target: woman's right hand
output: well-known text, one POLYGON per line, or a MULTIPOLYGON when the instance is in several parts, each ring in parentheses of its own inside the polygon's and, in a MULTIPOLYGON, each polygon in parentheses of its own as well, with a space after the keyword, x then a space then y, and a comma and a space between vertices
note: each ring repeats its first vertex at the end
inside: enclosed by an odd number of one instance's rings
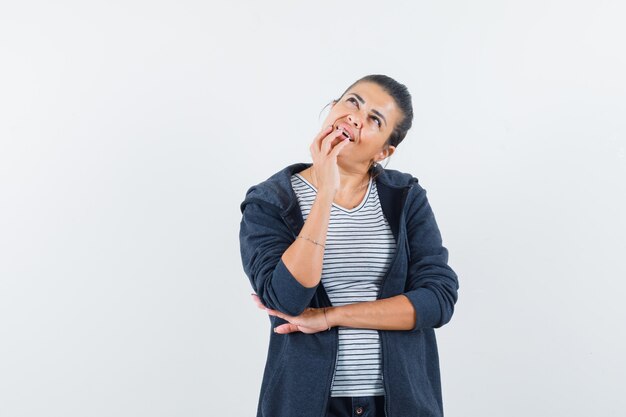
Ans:
POLYGON ((327 193, 332 199, 338 190, 340 185, 340 180, 337 162, 337 156, 341 151, 349 142, 340 129, 334 131, 332 125, 324 128, 315 138, 310 147, 311 154, 313 159, 312 174, 317 183, 316 185, 318 192, 327 193))

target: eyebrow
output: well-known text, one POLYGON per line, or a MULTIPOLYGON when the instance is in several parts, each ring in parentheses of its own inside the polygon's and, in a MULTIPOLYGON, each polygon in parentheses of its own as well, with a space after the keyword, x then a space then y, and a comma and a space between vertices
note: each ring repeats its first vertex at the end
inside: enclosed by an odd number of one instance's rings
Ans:
MULTIPOLYGON (((387 124, 386 118, 384 117, 382 113, 375 109, 370 110, 375 114, 377 115, 387 124)), ((361 104, 365 104, 365 102, 362 97, 355 93, 349 93, 349 95, 354 95, 358 100, 361 104)))

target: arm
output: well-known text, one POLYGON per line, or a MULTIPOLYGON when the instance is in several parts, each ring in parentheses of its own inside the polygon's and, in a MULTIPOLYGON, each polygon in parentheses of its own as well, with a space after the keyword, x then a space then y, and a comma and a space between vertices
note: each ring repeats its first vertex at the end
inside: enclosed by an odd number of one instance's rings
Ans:
POLYGON ((333 197, 328 194, 318 193, 300 233, 300 235, 319 242, 319 244, 314 243, 310 240, 297 238, 284 253, 281 258, 286 267, 293 275, 296 280, 305 287, 316 287, 320 282, 322 273, 324 254, 324 249, 322 245, 325 241, 328 228, 333 197))
MULTIPOLYGON (((324 251, 322 247, 304 239, 293 239, 292 232, 282 219, 276 208, 256 201, 248 201, 244 206, 242 219, 240 225, 240 248, 244 270, 248 276, 253 288, 264 304, 270 308, 292 315, 298 315, 309 305, 321 278, 324 251)), ((301 235, 324 241, 330 215, 331 202, 327 202, 320 198, 316 200, 302 229, 301 235), (324 235, 320 238, 320 232, 314 231, 324 229, 324 235)))
POLYGON ((321 279, 323 264, 324 252, 322 247, 325 243, 330 217, 332 203, 339 187, 339 173, 337 163, 337 156, 349 141, 342 135, 340 130, 332 131, 332 126, 328 126, 321 131, 310 146, 311 153, 313 160, 313 168, 319 181, 317 195, 300 233, 305 239, 297 239, 282 256, 282 260, 298 282, 307 287, 314 287, 318 285, 321 279))
MULTIPOLYGON (((242 220, 240 226, 240 248, 244 269, 250 280, 253 288, 265 305, 273 309, 292 315, 300 315, 309 304, 321 279, 323 260, 323 247, 305 239, 294 239, 291 231, 282 218, 277 207, 270 206, 261 200, 248 199, 242 206, 242 220)), ((320 183, 316 200, 302 229, 300 235, 324 244, 330 216, 331 207, 338 184, 337 154, 348 143, 338 130, 333 132, 330 127, 321 131, 310 146, 320 183)))
POLYGON ((317 287, 305 287, 293 276, 281 259, 282 255, 294 242, 293 233, 284 221, 276 208, 255 200, 248 200, 243 207, 239 233, 240 247, 243 268, 255 292, 267 307, 294 315, 300 314, 309 304, 317 287))
POLYGON ((292 316, 273 309, 266 308, 258 296, 252 294, 254 300, 258 307, 267 311, 269 315, 280 317, 289 322, 275 327, 275 332, 285 334, 298 331, 306 333, 314 333, 338 326, 384 330, 409 330, 414 327, 415 319, 415 313, 411 302, 403 295, 367 302, 362 302, 341 306, 336 306, 324 308, 308 308, 301 314, 297 316, 292 316))
POLYGON ((438 328, 449 322, 454 312, 454 306, 458 298, 458 277, 448 264, 448 251, 442 244, 442 239, 432 210, 426 196, 426 190, 416 184, 412 189, 407 200, 407 233, 410 255, 406 290, 404 294, 413 305, 415 312, 415 327, 410 331, 417 331, 423 328, 438 328))
POLYGON ((415 324, 415 312, 412 304, 405 295, 398 295, 389 298, 366 302, 362 302, 341 306, 330 307, 326 309, 328 323, 330 327, 341 326, 355 328, 361 328, 383 330, 410 330, 414 328, 415 324))

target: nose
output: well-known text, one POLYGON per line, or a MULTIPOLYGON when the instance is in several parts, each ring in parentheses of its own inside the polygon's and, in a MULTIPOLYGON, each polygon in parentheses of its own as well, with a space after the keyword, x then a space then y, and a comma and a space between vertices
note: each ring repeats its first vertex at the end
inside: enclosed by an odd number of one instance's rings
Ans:
POLYGON ((360 128, 361 126, 361 122, 359 118, 355 115, 353 114, 349 114, 348 116, 348 120, 350 124, 354 125, 356 128, 360 128))

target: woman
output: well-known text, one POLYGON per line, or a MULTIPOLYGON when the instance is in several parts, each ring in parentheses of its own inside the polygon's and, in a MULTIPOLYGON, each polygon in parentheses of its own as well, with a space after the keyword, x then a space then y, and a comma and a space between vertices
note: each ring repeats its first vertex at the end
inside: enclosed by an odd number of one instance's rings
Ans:
POLYGON ((384 75, 369 75, 355 82, 333 104, 321 130, 310 146, 313 163, 288 166, 265 181, 249 189, 241 206, 240 242, 243 265, 255 291, 254 300, 269 313, 272 326, 267 359, 256 416, 281 417, 381 416, 387 417, 441 416, 443 412, 437 349, 434 330, 450 321, 456 303, 458 286, 457 276, 447 263, 448 256, 424 190, 412 175, 382 168, 378 163, 393 154, 411 126, 413 114, 410 95, 405 86, 384 75))

